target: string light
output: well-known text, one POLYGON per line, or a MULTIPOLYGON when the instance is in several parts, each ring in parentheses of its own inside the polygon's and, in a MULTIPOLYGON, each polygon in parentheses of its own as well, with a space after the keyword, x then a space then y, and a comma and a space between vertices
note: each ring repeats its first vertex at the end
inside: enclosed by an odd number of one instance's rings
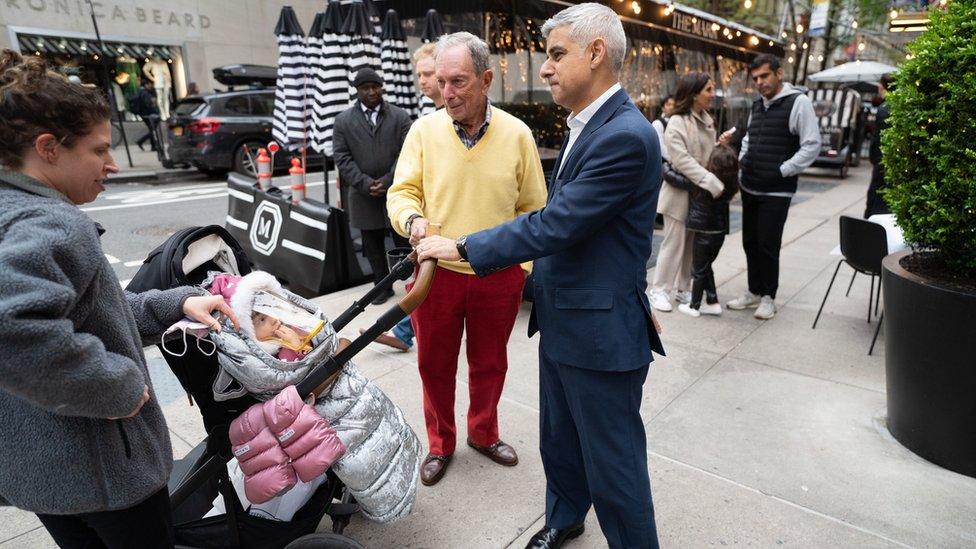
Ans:
POLYGON ((804 32, 804 26, 801 24, 797 24, 796 29, 795 27, 796 33, 801 34, 804 32))
POLYGON ((768 44, 771 47, 775 46, 774 45, 774 43, 771 39, 768 44))
POLYGON ((807 42, 803 43, 802 48, 803 50, 807 50, 809 45, 810 44, 806 43, 807 42))
POLYGON ((858 28, 858 24, 857 20, 853 20, 851 25, 853 29, 857 29, 858 28))
POLYGON ((759 40, 757 37, 753 36, 750 39, 750 43, 754 46, 758 46, 759 44, 759 40))
POLYGON ((889 14, 891 19, 895 19, 897 18, 899 14, 897 10, 893 9, 889 14))
POLYGON ((796 49, 796 45, 795 43, 791 43, 790 45, 790 49, 791 51, 795 51, 796 49))
POLYGON ((864 51, 866 47, 866 45, 864 42, 860 42, 862 43, 859 43, 857 49, 860 51, 864 51))
POLYGON ((794 58, 792 56, 788 58, 788 63, 792 63, 794 62, 794 58))
POLYGON ((818 55, 817 59, 820 63, 821 62, 824 60, 824 56, 822 55, 818 55))
POLYGON ((751 8, 753 5, 752 0, 745 0, 743 5, 746 10, 751 9, 751 8))
POLYGON ((722 27, 717 23, 713 23, 711 27, 713 31, 720 31, 718 30, 722 27))
POLYGON ((640 14, 641 12, 641 7, 638 1, 634 0, 631 4, 631 8, 634 14, 640 14))
POLYGON ((785 38, 789 37, 788 36, 787 32, 783 31, 781 34, 781 37, 785 39, 785 38))
POLYGON ((740 37, 741 35, 741 31, 736 30, 735 35, 736 37, 740 37))

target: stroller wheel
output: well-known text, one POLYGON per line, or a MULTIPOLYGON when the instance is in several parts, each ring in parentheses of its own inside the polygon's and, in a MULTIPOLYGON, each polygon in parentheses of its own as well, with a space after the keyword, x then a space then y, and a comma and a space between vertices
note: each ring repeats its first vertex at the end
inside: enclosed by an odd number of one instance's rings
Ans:
POLYGON ((352 539, 339 534, 328 532, 320 532, 306 535, 296 539, 287 545, 284 549, 364 549, 362 545, 352 539))

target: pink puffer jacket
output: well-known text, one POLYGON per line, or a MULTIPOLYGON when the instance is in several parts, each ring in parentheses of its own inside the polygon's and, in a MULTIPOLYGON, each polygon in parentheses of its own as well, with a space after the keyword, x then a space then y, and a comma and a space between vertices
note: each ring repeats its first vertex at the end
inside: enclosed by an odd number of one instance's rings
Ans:
POLYGON ((345 454, 346 448, 327 421, 311 406, 303 401, 294 386, 288 386, 272 399, 264 403, 264 415, 270 429, 287 455, 292 459, 292 465, 300 480, 307 482, 325 473, 329 467, 345 454))
POLYGON ((263 404, 255 404, 232 422, 229 433, 233 452, 239 463, 242 471, 245 475, 245 495, 251 503, 264 503, 295 485, 296 481, 296 474, 288 456, 280 446, 276 437, 268 427, 263 410, 263 404))

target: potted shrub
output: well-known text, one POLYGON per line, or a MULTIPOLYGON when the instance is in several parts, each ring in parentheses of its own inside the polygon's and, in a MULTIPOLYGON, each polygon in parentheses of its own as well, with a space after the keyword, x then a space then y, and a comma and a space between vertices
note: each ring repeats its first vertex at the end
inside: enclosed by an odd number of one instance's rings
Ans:
POLYGON ((882 150, 888 188, 882 192, 913 250, 889 255, 883 262, 888 427, 893 436, 912 451, 933 463, 976 478, 976 0, 951 0, 944 9, 932 7, 929 29, 909 46, 909 55, 897 74, 895 90, 886 97, 890 105, 889 128, 882 134, 882 150))

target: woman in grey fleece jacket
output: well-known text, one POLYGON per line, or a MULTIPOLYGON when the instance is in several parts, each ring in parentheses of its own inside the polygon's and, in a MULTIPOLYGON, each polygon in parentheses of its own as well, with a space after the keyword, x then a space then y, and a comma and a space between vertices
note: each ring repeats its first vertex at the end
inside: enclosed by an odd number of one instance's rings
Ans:
POLYGON ((202 296, 189 287, 135 294, 123 291, 99 244, 100 228, 75 205, 95 200, 108 174, 118 170, 110 153, 109 109, 99 91, 81 87, 45 70, 40 60, 22 61, 18 55, 5 49, 0 55, 0 164, 6 169, 0 172, 0 418, 0 501, 36 513, 60 546, 148 547, 173 545, 166 485, 173 461, 165 419, 154 395, 142 347, 184 315, 219 326, 210 313, 215 310, 233 315, 220 296, 202 296))

